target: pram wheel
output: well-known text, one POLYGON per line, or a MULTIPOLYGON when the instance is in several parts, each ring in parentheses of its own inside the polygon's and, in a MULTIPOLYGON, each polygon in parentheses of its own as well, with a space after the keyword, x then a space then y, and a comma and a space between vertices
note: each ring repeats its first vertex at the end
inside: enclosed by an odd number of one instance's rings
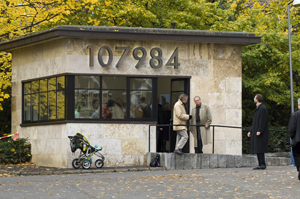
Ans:
POLYGON ((80 167, 80 160, 77 158, 72 161, 72 165, 74 169, 79 169, 80 167))
POLYGON ((91 166, 91 164, 89 160, 88 159, 84 159, 82 162, 82 167, 85 169, 89 169, 91 166))
POLYGON ((104 164, 104 163, 101 159, 97 159, 95 162, 95 166, 98 168, 102 168, 104 164))

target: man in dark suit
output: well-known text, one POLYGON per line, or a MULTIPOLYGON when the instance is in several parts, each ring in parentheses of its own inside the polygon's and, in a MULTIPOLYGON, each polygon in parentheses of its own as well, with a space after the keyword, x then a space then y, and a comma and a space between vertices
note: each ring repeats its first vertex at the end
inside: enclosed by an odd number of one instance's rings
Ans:
POLYGON ((248 133, 248 137, 251 137, 251 143, 249 153, 253 154, 257 154, 258 161, 259 165, 257 167, 253 168, 254 170, 261 169, 266 169, 266 166, 264 153, 268 153, 268 136, 269 132, 268 127, 268 112, 266 108, 262 103, 263 99, 262 95, 261 94, 257 94, 254 98, 254 103, 256 104, 256 108, 253 117, 252 125, 250 130, 248 133))
POLYGON ((294 158, 294 162, 298 172, 298 180, 300 180, 300 111, 297 111, 292 114, 292 115, 289 122, 288 129, 290 136, 292 140, 292 154, 291 154, 294 158))

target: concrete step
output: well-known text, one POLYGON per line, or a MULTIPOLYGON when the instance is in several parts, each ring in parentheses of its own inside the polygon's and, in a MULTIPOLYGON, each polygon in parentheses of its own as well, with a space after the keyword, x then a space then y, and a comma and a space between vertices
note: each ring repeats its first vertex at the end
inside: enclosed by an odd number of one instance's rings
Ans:
MULTIPOLYGON (((149 165, 152 159, 156 154, 160 154, 160 162, 162 166, 169 170, 186 169, 192 169, 225 168, 231 168, 250 167, 254 167, 258 166, 257 155, 237 155, 215 154, 199 154, 187 153, 180 155, 173 153, 147 153, 147 165, 149 165)), ((269 155, 265 156, 267 166, 285 166, 290 165, 290 157, 281 157, 269 155)))

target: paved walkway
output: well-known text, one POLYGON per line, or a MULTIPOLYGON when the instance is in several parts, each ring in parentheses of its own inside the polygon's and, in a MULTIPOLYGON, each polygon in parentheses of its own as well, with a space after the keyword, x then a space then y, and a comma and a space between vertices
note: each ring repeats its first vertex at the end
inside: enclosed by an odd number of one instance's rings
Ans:
POLYGON ((17 177, 4 177, 0 178, 0 186, 1 198, 7 199, 18 198, 123 198, 132 198, 130 199, 142 198, 231 198, 299 198, 300 194, 300 182, 297 178, 297 172, 295 167, 289 166, 276 166, 269 167, 265 170, 252 170, 252 168, 209 169, 156 171, 128 172, 96 173, 90 173, 74 175, 49 175, 45 176, 41 175, 17 177))
POLYGON ((32 164, 23 164, 21 165, 0 165, 0 177, 20 176, 39 175, 53 175, 72 174, 93 173, 104 173, 123 172, 127 172, 148 171, 152 171, 165 170, 165 168, 163 167, 158 167, 140 166, 118 167, 104 167, 100 169, 99 169, 94 166, 93 166, 89 169, 85 169, 81 168, 77 169, 71 168, 64 168, 52 167, 40 166, 32 164))

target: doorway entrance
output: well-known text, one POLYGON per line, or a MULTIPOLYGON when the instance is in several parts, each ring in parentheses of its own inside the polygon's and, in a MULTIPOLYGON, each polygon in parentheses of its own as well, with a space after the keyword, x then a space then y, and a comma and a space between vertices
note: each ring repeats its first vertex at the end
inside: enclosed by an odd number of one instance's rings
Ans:
MULTIPOLYGON (((158 86, 157 90, 158 102, 158 111, 157 124, 172 124, 173 120, 173 109, 174 105, 178 100, 178 99, 181 94, 185 94, 190 95, 190 77, 183 78, 171 77, 158 77, 158 86)), ((156 138, 157 136, 157 145, 156 152, 173 152, 175 149, 176 140, 177 132, 173 131, 173 127, 157 127, 156 138)), ((189 138, 182 151, 189 154, 189 138)), ((189 114, 190 104, 190 96, 187 104, 186 109, 187 114, 189 114)))

